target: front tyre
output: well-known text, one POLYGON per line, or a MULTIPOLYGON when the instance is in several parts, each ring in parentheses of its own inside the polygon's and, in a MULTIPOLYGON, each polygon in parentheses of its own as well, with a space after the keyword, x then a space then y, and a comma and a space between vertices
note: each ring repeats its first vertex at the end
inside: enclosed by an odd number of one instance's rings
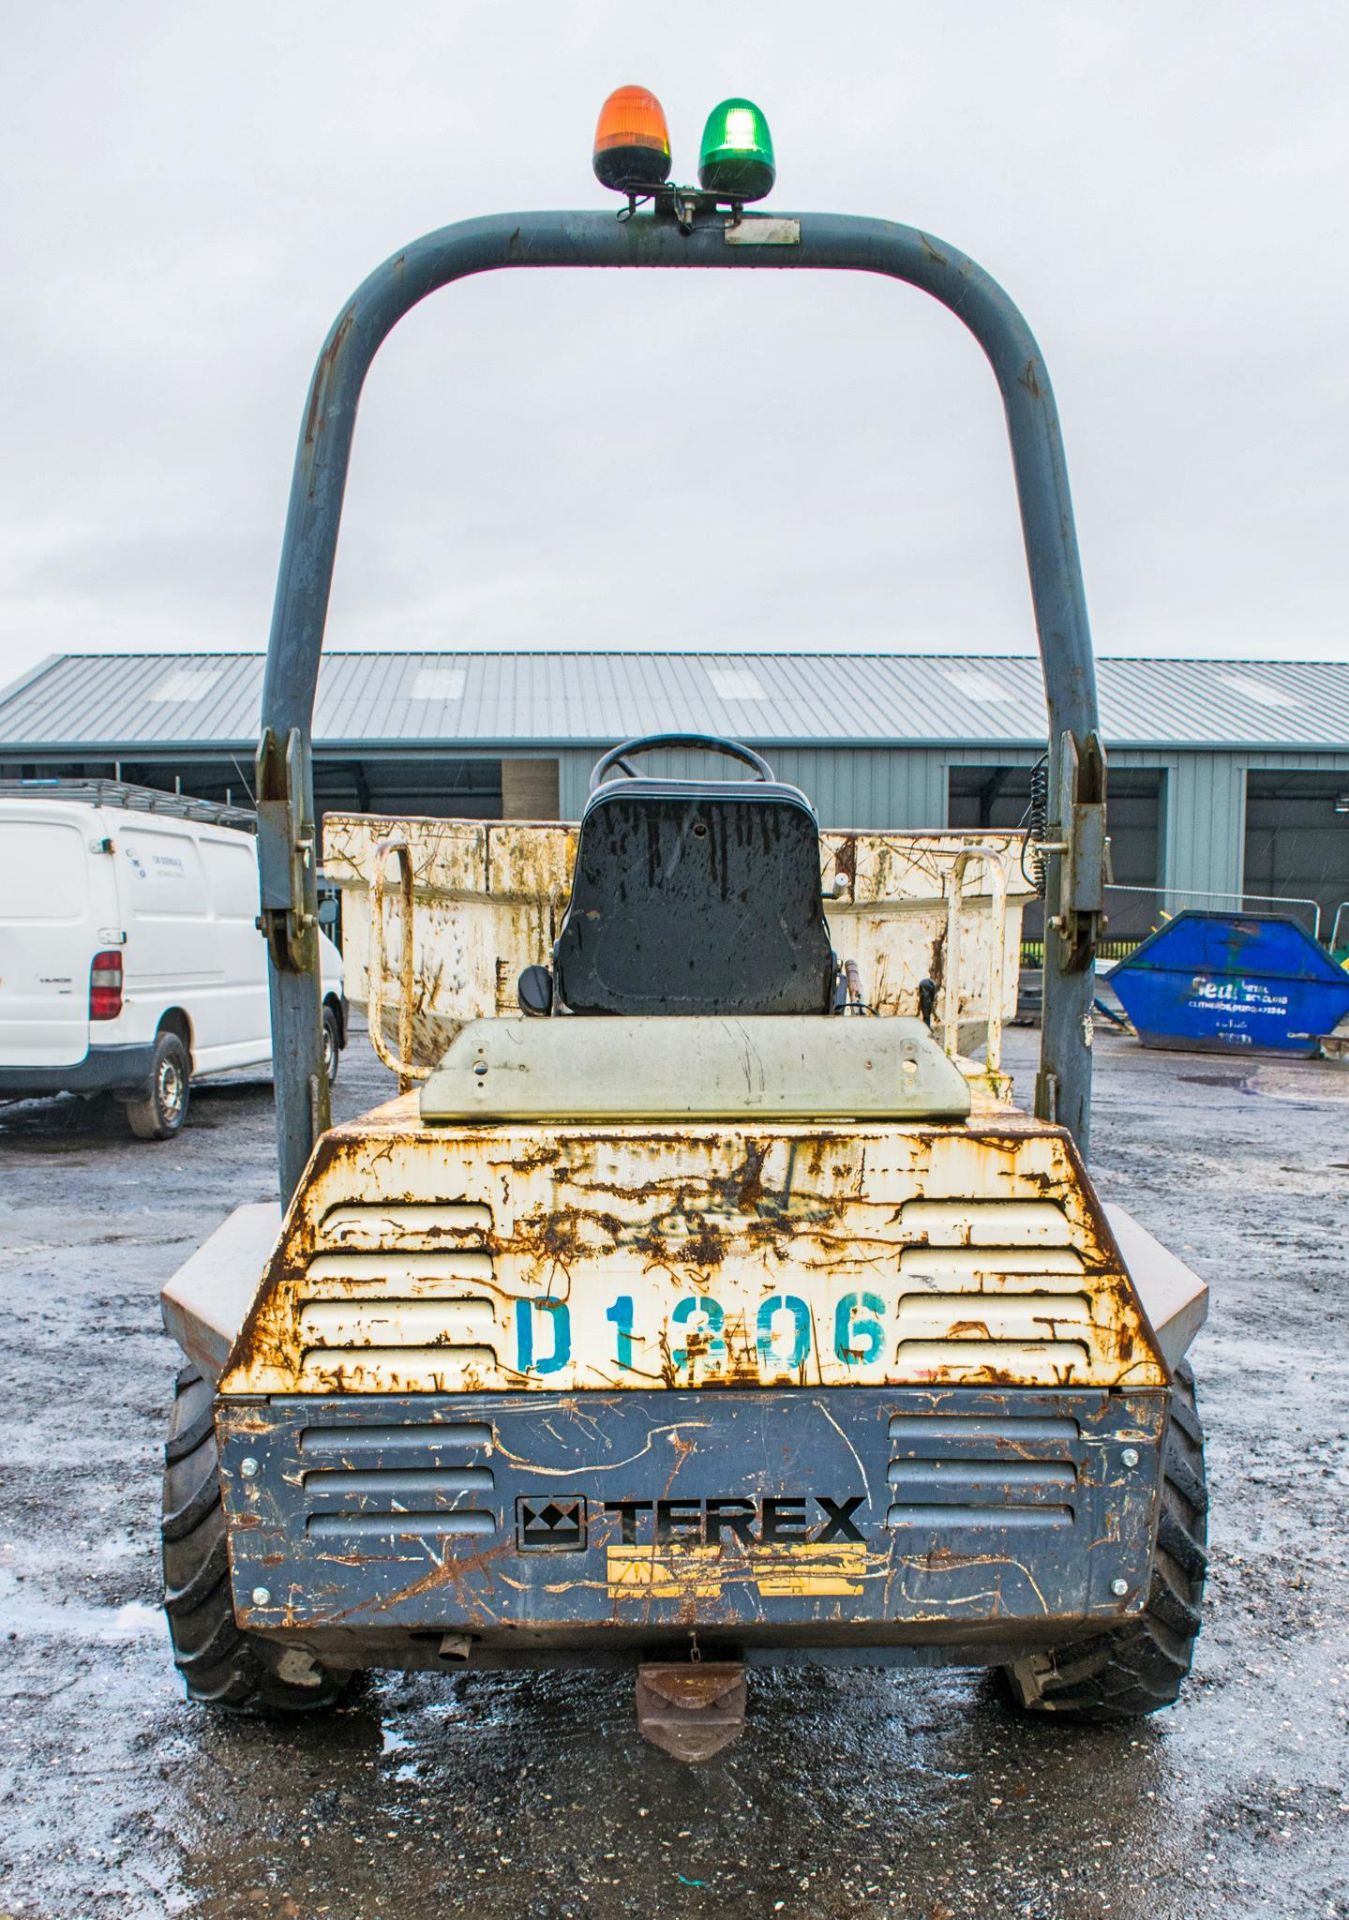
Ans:
POLYGON ((1143 1614, 1126 1625, 1002 1669, 1014 1699, 1022 1708, 1081 1721, 1123 1720, 1144 1716, 1175 1703, 1190 1670, 1201 1621, 1201 1603, 1206 1570, 1206 1519, 1208 1503, 1202 1430, 1196 1409, 1193 1371, 1185 1362, 1176 1369, 1168 1431, 1164 1447, 1161 1509, 1148 1602, 1143 1614))
POLYGON ((187 1366, 178 1376, 166 1447, 161 1530, 166 1614, 176 1664, 190 1700, 237 1712, 258 1714, 312 1712, 333 1706, 351 1677, 324 1669, 302 1649, 273 1642, 238 1627, 234 1615, 215 1438, 212 1389, 195 1368, 187 1366))
POLYGON ((164 1031, 157 1036, 148 1088, 144 1095, 127 1102, 126 1113, 132 1133, 138 1138, 146 1140, 165 1140, 177 1134, 185 1123, 190 1102, 190 1060, 184 1041, 173 1031, 164 1031))

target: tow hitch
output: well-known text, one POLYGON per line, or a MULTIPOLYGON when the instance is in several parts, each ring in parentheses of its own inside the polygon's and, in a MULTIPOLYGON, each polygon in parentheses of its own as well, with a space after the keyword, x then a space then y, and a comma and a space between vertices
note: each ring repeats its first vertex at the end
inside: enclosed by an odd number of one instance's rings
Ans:
POLYGON ((643 1664, 638 1670, 636 1688, 637 1724, 641 1736, 682 1763, 694 1764, 705 1761, 739 1738, 744 1728, 746 1701, 745 1671, 742 1664, 698 1661, 673 1664, 643 1664))

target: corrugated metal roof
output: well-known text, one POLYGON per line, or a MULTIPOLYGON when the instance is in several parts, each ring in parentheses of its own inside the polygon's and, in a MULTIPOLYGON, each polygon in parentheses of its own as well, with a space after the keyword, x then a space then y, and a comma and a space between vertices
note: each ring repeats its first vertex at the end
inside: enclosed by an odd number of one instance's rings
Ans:
MULTIPOLYGON (((962 655, 762 654, 590 652, 437 653, 351 652, 325 656, 314 723, 319 749, 407 745, 500 748, 606 744, 625 736, 664 730, 716 732, 765 743, 892 745, 1032 745, 1044 739, 1046 722, 1038 662, 1030 658, 962 655)), ((130 756, 141 750, 247 749, 256 740, 263 664, 260 654, 59 655, 0 694, 0 752, 71 750, 130 756)), ((1238 661, 1115 657, 1098 661, 1104 732, 1119 747, 1349 748, 1349 662, 1238 661)))

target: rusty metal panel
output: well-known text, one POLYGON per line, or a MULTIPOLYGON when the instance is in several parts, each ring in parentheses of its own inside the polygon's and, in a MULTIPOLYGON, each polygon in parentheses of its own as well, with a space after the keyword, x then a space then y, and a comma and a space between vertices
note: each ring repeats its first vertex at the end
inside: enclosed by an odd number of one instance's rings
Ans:
POLYGON ((219 1406, 217 1419, 236 1608, 243 1625, 264 1629, 439 1630, 517 1644, 531 1635, 602 1637, 637 1646, 654 1631, 720 1630, 781 1644, 1009 1637, 1071 1623, 1109 1623, 1140 1609, 1145 1599, 1167 1394, 1080 1390, 844 1390, 835 1391, 321 1398, 219 1406))
MULTIPOLYGON (((343 891, 344 984, 351 998, 369 1000, 374 946, 384 955, 397 956, 403 947, 402 907, 393 889, 381 900, 379 924, 373 928, 371 909, 378 848, 388 843, 407 847, 414 907, 410 1061, 422 1067, 434 1065, 467 1020, 518 1011, 514 986, 522 967, 548 958, 568 895, 576 829, 567 825, 411 820, 329 815, 324 824, 324 866, 343 891)), ((382 1031, 389 1044, 397 1044, 400 994, 396 961, 390 959, 382 1031)))
MULTIPOLYGON (((548 964, 570 892, 577 828, 569 823, 473 822, 329 814, 324 822, 324 867, 343 890, 345 988, 354 999, 369 1000, 372 960, 371 897, 377 847, 392 840, 407 845, 413 871, 414 931, 412 1061, 433 1066, 468 1020, 517 1011, 516 982, 525 966, 548 964)), ((997 981, 1003 1021, 1015 1012, 1022 909, 1032 894, 1019 869, 1019 835, 822 832, 822 882, 830 931, 839 957, 857 962, 865 1001, 880 1014, 916 1014, 919 982, 929 977, 943 988, 952 886, 959 884, 962 906, 960 950, 951 1008, 962 1051, 982 1041, 990 1010, 989 981, 997 981), (975 845, 1002 857, 1007 880, 1005 913, 995 912, 995 891, 985 870, 957 868, 975 845)), ((383 904, 377 944, 385 956, 398 956, 402 930, 398 902, 391 897, 383 904)), ((393 984, 386 994, 385 1032, 396 1038, 398 990, 393 984)))
POLYGON ((985 1127, 954 1124, 593 1126, 423 1127, 409 1099, 323 1138, 221 1383, 226 1394, 469 1392, 537 1390, 997 1383, 1118 1387, 1162 1386, 1168 1376, 1107 1224, 1066 1135, 1015 1115, 985 1127))
POLYGON ((963 1052, 981 1040, 991 1012, 1004 1023, 1015 1013, 1022 912, 1033 891, 1021 870, 1019 836, 981 831, 977 834, 860 832, 822 833, 823 875, 829 919, 839 953, 857 961, 868 1003, 885 1013, 914 1011, 920 981, 927 977, 943 990, 944 1018, 952 1024, 963 1052), (953 981, 948 975, 952 894, 959 891, 961 939, 953 981), (1001 886, 991 869, 999 861, 1001 886))

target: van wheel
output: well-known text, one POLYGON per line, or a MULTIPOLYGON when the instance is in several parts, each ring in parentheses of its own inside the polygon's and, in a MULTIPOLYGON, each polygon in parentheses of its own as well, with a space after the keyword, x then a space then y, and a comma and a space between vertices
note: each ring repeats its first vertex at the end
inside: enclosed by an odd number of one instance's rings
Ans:
POLYGON ((186 1046, 176 1033, 164 1031, 157 1037, 148 1089, 145 1095, 127 1102, 127 1117, 132 1132, 138 1139, 163 1140, 175 1136, 185 1124, 190 1101, 190 1062, 186 1046))
POLYGON ((190 1700, 245 1714, 313 1712, 331 1707, 345 1689, 351 1676, 322 1668, 301 1647, 285 1646, 239 1628, 235 1622, 215 1439, 212 1389, 196 1369, 186 1366, 178 1376, 166 1447, 161 1528, 166 1612, 175 1662, 190 1700))
POLYGON ((322 1050, 324 1071, 330 1088, 334 1083, 337 1077, 341 1054, 341 1036, 338 1016, 331 1007, 325 1006, 322 1015, 322 1050))
POLYGON ((1144 1613, 1127 1625, 1002 1669, 1015 1703, 1024 1709, 1082 1721, 1105 1721, 1137 1718, 1174 1704, 1189 1673, 1200 1624, 1206 1565, 1207 1496, 1203 1436, 1196 1405, 1194 1375, 1184 1362, 1175 1371, 1168 1431, 1164 1442, 1162 1499, 1148 1602, 1144 1613))

